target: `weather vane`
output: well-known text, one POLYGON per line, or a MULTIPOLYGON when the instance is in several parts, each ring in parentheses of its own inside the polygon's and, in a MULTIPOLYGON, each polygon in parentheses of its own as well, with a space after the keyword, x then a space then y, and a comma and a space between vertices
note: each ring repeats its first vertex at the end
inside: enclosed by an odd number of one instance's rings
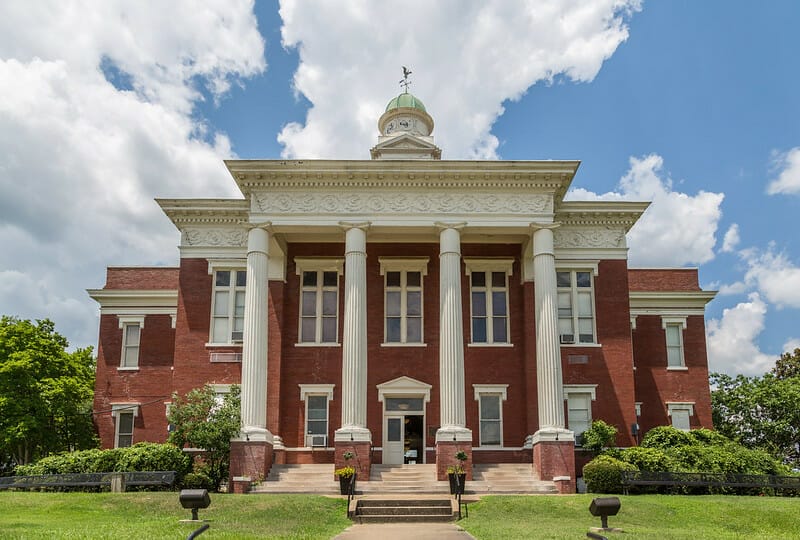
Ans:
POLYGON ((408 80, 409 74, 410 76, 413 72, 406 67, 407 66, 402 66, 403 72, 403 78, 399 83, 400 85, 404 87, 405 94, 406 93, 408 93, 408 86, 412 83, 408 80))

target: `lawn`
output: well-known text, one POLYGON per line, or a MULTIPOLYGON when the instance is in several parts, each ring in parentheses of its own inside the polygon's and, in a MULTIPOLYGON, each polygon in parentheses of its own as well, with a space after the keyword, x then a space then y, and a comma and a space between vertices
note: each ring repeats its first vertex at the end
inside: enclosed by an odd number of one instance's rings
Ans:
MULTIPOLYGON (((190 516, 190 511, 180 508, 177 492, 111 494, 63 493, 20 493, 0 492, 0 539, 185 539, 196 525, 177 522, 190 516)), ((623 528, 626 534, 610 537, 622 539, 793 539, 800 538, 800 498, 716 496, 673 496, 642 495, 621 497, 622 505, 619 515, 608 518, 610 526, 623 528)), ((345 500, 303 495, 257 495, 249 496, 212 494, 211 507, 200 511, 200 518, 210 520, 211 528, 200 536, 199 540, 234 538, 330 539, 351 525, 345 516, 345 500)), ((508 539, 582 539, 590 526, 599 526, 600 520, 587 512, 592 495, 569 496, 489 496, 469 506, 469 517, 458 523, 479 540, 508 539)))

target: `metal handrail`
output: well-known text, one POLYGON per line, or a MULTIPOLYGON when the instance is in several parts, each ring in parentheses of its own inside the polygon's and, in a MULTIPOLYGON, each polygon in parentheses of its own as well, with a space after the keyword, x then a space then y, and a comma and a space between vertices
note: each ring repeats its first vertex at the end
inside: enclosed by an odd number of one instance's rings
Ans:
POLYGON ((354 473, 351 477, 348 485, 347 494, 348 496, 346 510, 346 515, 348 518, 352 518, 350 507, 351 500, 354 498, 354 488, 355 484, 356 474, 354 473))

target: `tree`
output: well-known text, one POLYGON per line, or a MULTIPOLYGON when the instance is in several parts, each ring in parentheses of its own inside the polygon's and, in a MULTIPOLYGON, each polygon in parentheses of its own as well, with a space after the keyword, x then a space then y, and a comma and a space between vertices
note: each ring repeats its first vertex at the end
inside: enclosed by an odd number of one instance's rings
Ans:
POLYGON ((779 379, 795 378, 800 377, 800 348, 795 348, 793 352, 785 352, 776 362, 776 364, 771 373, 779 379))
POLYGON ((4 316, 0 319, 0 461, 10 458, 15 464, 25 464, 51 453, 97 447, 97 440, 92 420, 92 405, 94 386, 95 366, 91 347, 67 353, 68 341, 55 331, 54 323, 48 319, 33 321, 4 316))
POLYGON ((240 390, 238 385, 231 386, 231 390, 220 402, 212 388, 206 385, 202 388, 193 389, 182 398, 174 393, 168 417, 173 429, 169 437, 169 441, 181 448, 187 446, 204 449, 203 460, 207 467, 209 476, 217 488, 223 479, 227 477, 230 451, 230 440, 240 433, 240 390))
POLYGON ((800 376, 782 378, 770 373, 761 377, 731 376, 723 374, 713 373, 710 378, 712 389, 712 417, 715 428, 724 435, 750 448, 760 448, 788 463, 800 464, 800 376))

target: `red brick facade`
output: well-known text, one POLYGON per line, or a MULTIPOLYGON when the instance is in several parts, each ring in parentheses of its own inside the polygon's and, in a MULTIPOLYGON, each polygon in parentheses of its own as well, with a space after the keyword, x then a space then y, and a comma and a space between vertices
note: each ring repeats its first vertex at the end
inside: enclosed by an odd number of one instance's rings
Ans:
MULTIPOLYGON (((667 370, 665 333, 660 314, 636 315, 632 330, 631 291, 671 293, 698 291, 696 270, 628 270, 626 260, 600 260, 593 283, 597 346, 561 346, 564 385, 594 385, 595 397, 591 404, 591 416, 619 427, 618 446, 636 445, 630 426, 638 423, 642 431, 670 423, 666 402, 693 402, 692 427, 712 427, 703 315, 687 315, 683 339, 685 370, 667 370), (636 416, 636 402, 641 403, 641 417, 636 416)), ((211 353, 241 353, 241 345, 209 346, 213 287, 208 260, 201 258, 181 258, 180 268, 109 268, 105 290, 177 290, 174 320, 166 313, 146 314, 140 340, 138 369, 119 369, 123 336, 118 315, 104 313, 100 321, 95 407, 99 433, 103 447, 115 446, 115 422, 110 409, 118 403, 140 403, 134 423, 133 441, 164 441, 168 435, 165 405, 174 391, 181 394, 207 383, 227 384, 240 382, 240 362, 211 362, 211 353)), ((452 451, 434 440, 439 421, 439 245, 434 243, 368 243, 366 264, 368 320, 367 424, 374 449, 361 443, 354 451, 372 455, 371 463, 381 463, 384 417, 376 386, 404 375, 431 386, 429 402, 425 403, 423 460, 447 468, 452 451), (423 280, 423 346, 400 347, 384 345, 384 278, 380 273, 380 257, 428 257, 427 273, 423 280)), ((473 434, 472 446, 466 445, 471 463, 532 461, 547 470, 564 470, 553 464, 575 449, 570 442, 543 443, 532 449, 523 443, 538 430, 534 296, 534 282, 521 280, 520 244, 463 244, 463 257, 501 257, 515 260, 508 283, 510 346, 471 345, 470 282, 462 264, 462 281, 466 422, 473 434), (502 447, 479 447, 479 404, 472 391, 475 384, 507 385, 506 397, 502 404, 502 447)), ((296 257, 343 257, 343 243, 290 243, 286 245, 285 281, 274 279, 269 282, 267 429, 283 439, 270 455, 256 458, 268 469, 272 463, 342 462, 338 448, 334 457, 333 438, 341 417, 342 346, 298 346, 300 280, 294 262, 296 257), (305 445, 305 402, 300 400, 300 385, 333 384, 333 396, 328 405, 328 448, 311 449, 305 445)), ((339 340, 341 344, 344 278, 339 279, 339 340)), ((359 472, 359 478, 369 478, 368 467, 359 472)), ((571 475, 569 486, 574 486, 574 460, 571 475)))

